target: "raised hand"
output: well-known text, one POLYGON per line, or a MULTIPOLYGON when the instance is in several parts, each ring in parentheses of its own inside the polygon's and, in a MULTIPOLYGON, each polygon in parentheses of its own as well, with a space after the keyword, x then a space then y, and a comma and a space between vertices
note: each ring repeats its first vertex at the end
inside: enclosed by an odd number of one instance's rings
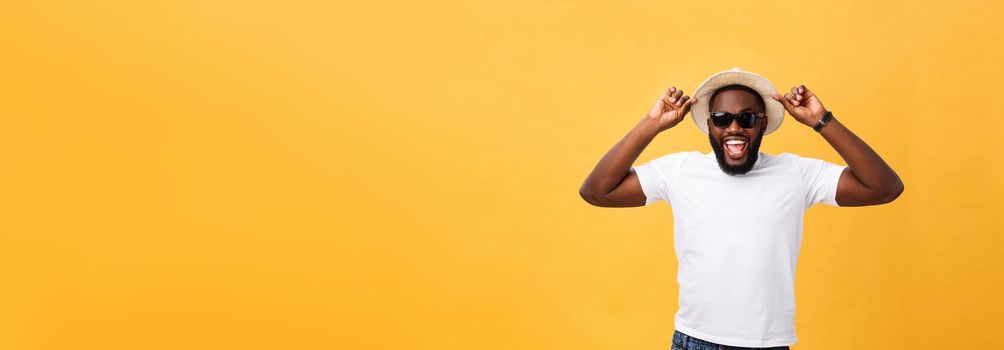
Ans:
POLYGON ((791 88, 791 92, 784 95, 774 94, 772 98, 782 103, 787 111, 799 122, 811 127, 815 126, 818 121, 821 120, 826 111, 817 96, 803 85, 791 88))
POLYGON ((683 94, 683 91, 675 87, 671 87, 661 96, 647 115, 647 117, 657 122, 660 132, 668 129, 678 124, 689 111, 691 106, 697 99, 683 94))

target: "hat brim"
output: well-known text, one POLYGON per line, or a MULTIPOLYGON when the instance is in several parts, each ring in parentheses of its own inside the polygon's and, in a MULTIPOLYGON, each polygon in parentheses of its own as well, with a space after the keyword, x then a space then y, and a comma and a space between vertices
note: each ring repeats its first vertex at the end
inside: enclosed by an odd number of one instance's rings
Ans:
POLYGON ((695 91, 693 97, 699 101, 691 106, 691 116, 697 127, 705 133, 709 133, 707 119, 709 118, 710 98, 715 91, 722 87, 735 84, 749 87, 760 94, 765 104, 768 124, 764 134, 769 134, 780 127, 784 119, 784 106, 772 97, 777 91, 770 81, 758 74, 733 68, 733 69, 720 72, 713 75, 704 81, 695 91))

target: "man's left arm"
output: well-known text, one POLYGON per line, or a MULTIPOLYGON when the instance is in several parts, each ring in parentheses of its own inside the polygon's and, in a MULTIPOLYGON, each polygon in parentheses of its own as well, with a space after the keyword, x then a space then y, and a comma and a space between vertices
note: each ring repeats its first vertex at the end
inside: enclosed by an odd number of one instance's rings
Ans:
MULTIPOLYGON (((840 176, 836 193, 836 202, 841 206, 864 206, 888 203, 896 199, 904 190, 904 185, 896 173, 878 154, 834 117, 833 116, 819 132, 824 138, 840 155, 848 166, 840 176)), ((799 85, 784 95, 776 94, 772 97, 783 104, 786 110, 798 121, 806 126, 813 127, 822 119, 826 111, 816 95, 803 85, 799 85)))

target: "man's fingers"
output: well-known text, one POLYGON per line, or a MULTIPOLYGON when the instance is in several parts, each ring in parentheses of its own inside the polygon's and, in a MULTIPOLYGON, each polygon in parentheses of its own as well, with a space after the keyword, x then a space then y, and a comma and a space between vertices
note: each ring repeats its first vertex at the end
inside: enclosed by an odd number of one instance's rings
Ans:
POLYGON ((657 103, 657 109, 664 111, 676 109, 686 109, 696 102, 696 99, 689 96, 684 95, 683 90, 679 89, 674 86, 672 86, 660 97, 657 103))
POLYGON ((784 96, 784 97, 789 103, 793 105, 797 105, 797 102, 794 97, 791 93, 786 93, 784 96))
POLYGON ((803 96, 804 99, 808 99, 811 97, 815 96, 815 94, 804 86, 805 85, 800 85, 800 87, 799 87, 802 92, 803 96))
POLYGON ((790 111, 793 107, 789 100, 786 97, 779 94, 774 94, 772 97, 776 100, 782 103, 786 109, 790 111))
POLYGON ((689 98, 682 107, 684 111, 688 111, 695 102, 696 104, 697 99, 695 98, 689 98))
POLYGON ((794 95, 789 93, 788 96, 790 96, 790 100, 793 106, 800 106, 801 103, 800 102, 798 95, 794 95))
POLYGON ((684 95, 683 97, 676 102, 677 106, 681 106, 686 103, 687 103, 690 98, 689 96, 684 95))
POLYGON ((660 97, 659 102, 661 102, 660 109, 665 109, 665 107, 671 104, 667 95, 664 95, 660 97))

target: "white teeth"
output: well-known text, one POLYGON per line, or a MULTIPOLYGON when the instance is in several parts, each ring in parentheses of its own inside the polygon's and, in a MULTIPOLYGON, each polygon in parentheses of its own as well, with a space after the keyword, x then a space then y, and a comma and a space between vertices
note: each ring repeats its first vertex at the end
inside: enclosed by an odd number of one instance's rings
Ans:
POLYGON ((745 141, 737 140, 730 140, 725 142, 727 144, 745 144, 745 141))

